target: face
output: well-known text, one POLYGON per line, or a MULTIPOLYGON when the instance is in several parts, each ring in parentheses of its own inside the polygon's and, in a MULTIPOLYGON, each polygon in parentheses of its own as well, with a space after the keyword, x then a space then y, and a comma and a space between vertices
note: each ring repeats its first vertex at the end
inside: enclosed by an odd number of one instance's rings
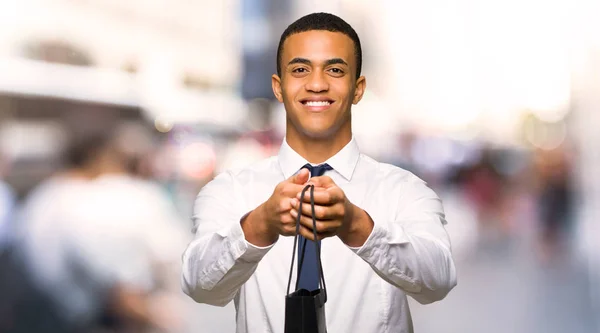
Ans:
POLYGON ((320 139, 351 136, 351 105, 359 102, 366 87, 365 77, 356 78, 356 61, 353 41, 343 33, 315 30, 290 35, 284 42, 281 63, 281 77, 273 75, 272 82, 273 90, 277 99, 284 104, 287 115, 287 137, 320 139))

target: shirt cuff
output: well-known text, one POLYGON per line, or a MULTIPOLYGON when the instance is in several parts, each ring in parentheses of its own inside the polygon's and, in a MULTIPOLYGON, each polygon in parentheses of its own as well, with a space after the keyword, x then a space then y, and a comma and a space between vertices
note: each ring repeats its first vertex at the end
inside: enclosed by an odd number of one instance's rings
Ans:
POLYGON ((229 237, 231 240, 230 248, 233 254, 233 256, 237 261, 237 259, 241 260, 245 262, 259 262, 268 252, 275 244, 275 243, 265 247, 259 247, 253 244, 249 243, 246 239, 240 223, 235 223, 230 230, 229 237))
POLYGON ((349 247, 352 251, 363 258, 370 257, 372 253, 373 249, 378 248, 379 244, 380 244, 381 240, 385 238, 385 231, 378 223, 374 221, 373 229, 365 242, 362 246, 358 247, 349 247))
POLYGON ((392 244, 399 244, 408 243, 409 240, 402 226, 397 222, 389 222, 377 217, 373 217, 374 224, 371 233, 365 242, 361 247, 349 247, 351 250, 362 258, 366 260, 373 257, 376 252, 392 244))

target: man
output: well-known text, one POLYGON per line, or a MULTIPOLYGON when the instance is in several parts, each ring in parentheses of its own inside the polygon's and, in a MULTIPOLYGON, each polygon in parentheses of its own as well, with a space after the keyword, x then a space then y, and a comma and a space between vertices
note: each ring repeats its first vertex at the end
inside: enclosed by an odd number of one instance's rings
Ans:
MULTIPOLYGON (((197 302, 223 306, 234 300, 237 311, 237 333, 283 332, 286 290, 294 237, 295 231, 296 216, 302 213, 300 233, 314 248, 310 204, 303 205, 302 212, 298 212, 299 200, 309 201, 308 196, 300 199, 300 193, 310 176, 308 168, 312 169, 318 238, 321 243, 321 257, 327 289, 326 318, 328 331, 350 333, 413 332, 406 294, 425 304, 440 300, 456 285, 456 275, 442 206, 438 196, 413 174, 396 167, 378 162, 360 153, 351 130, 351 105, 359 103, 366 87, 365 78, 360 75, 362 55, 359 38, 354 30, 339 17, 324 13, 306 15, 290 25, 281 36, 278 52, 277 74, 271 78, 275 97, 286 106, 286 135, 278 155, 242 169, 222 173, 204 187, 197 197, 194 209, 195 238, 184 253, 182 283, 184 291, 197 302)), ((315 273, 307 266, 300 277, 301 286, 317 289, 315 275, 305 280, 304 273, 315 273)))

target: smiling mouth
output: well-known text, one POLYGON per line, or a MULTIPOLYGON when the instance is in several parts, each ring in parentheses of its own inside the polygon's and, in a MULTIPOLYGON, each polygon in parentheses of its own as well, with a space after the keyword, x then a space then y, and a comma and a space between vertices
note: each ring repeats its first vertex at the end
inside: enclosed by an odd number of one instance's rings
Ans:
POLYGON ((313 101, 315 100, 305 100, 300 102, 307 107, 327 107, 334 103, 333 101, 327 100, 313 101))

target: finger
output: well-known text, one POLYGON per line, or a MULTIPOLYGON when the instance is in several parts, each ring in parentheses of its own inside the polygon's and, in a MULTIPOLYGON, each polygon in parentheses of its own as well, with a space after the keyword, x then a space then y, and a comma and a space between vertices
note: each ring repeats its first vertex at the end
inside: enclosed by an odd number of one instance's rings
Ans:
MULTIPOLYGON (((340 188, 336 186, 337 187, 332 187, 327 189, 319 188, 315 188, 313 193, 314 199, 315 204, 324 205, 332 205, 341 201, 345 198, 344 192, 340 188)), ((310 194, 307 190, 303 198, 303 202, 310 203, 310 194)), ((301 193, 298 193, 296 197, 297 199, 301 199, 301 193)))
POLYGON ((297 198, 292 198, 290 202, 291 204, 291 208, 294 209, 298 209, 299 205, 299 199, 297 198))
POLYGON ((283 213, 281 214, 280 221, 282 226, 287 228, 288 227, 295 228, 296 222, 296 218, 293 217, 289 212, 283 213))
POLYGON ((337 230, 332 230, 334 231, 331 231, 320 233, 317 234, 318 240, 321 240, 325 238, 332 237, 337 235, 337 230))
MULTIPOLYGON (((302 192, 303 188, 304 190, 304 185, 299 185, 291 183, 286 183, 278 187, 278 195, 284 198, 286 197, 291 199, 292 198, 297 197, 297 194, 302 192)), ((290 199, 285 203, 291 203, 290 199)))
POLYGON ((279 234, 285 236, 292 236, 296 234, 296 225, 294 220, 294 223, 290 223, 282 224, 279 229, 279 234))
POLYGON ((281 223, 280 228, 281 234, 287 236, 291 236, 296 234, 296 225, 297 223, 296 218, 291 215, 288 210, 288 212, 282 214, 281 219, 280 217, 281 223))
MULTIPOLYGON (((302 236, 309 240, 314 241, 314 234, 312 230, 303 226, 301 226, 299 232, 302 236)), ((321 240, 328 237, 332 237, 336 235, 336 231, 328 231, 330 232, 317 233, 317 240, 321 240)))
MULTIPOLYGON (((331 205, 328 206, 315 204, 314 209, 314 215, 317 220, 330 220, 342 217, 344 212, 343 211, 343 205, 339 204, 331 205)), ((312 218, 313 214, 312 208, 310 204, 303 204, 301 208, 302 209, 301 213, 307 217, 312 218)), ((291 208, 297 211, 299 208, 298 204, 291 208)))
MULTIPOLYGON (((315 224, 316 224, 316 230, 318 234, 321 233, 330 232, 338 229, 342 224, 337 220, 317 220, 315 224)), ((313 229, 313 218, 305 215, 301 215, 300 220, 300 225, 312 231, 313 229)), ((290 211, 291 216, 297 221, 298 215, 298 211, 294 209, 290 211)))
POLYGON ((302 168, 302 169, 288 179, 293 183, 299 185, 305 184, 308 180, 310 176, 310 173, 308 169, 304 168, 302 168))
POLYGON ((296 226, 294 225, 285 225, 287 226, 283 226, 280 231, 280 234, 284 236, 294 236, 296 233, 296 226))
POLYGON ((296 200, 296 201, 299 199, 291 198, 286 198, 286 196, 283 191, 281 194, 285 198, 281 198, 278 202, 275 208, 273 208, 277 213, 281 214, 289 212, 289 210, 293 208, 298 204, 293 201, 296 200))
POLYGON ((303 226, 300 226, 299 233, 301 235, 305 238, 310 241, 314 241, 314 233, 313 235, 312 229, 309 229, 303 226))

